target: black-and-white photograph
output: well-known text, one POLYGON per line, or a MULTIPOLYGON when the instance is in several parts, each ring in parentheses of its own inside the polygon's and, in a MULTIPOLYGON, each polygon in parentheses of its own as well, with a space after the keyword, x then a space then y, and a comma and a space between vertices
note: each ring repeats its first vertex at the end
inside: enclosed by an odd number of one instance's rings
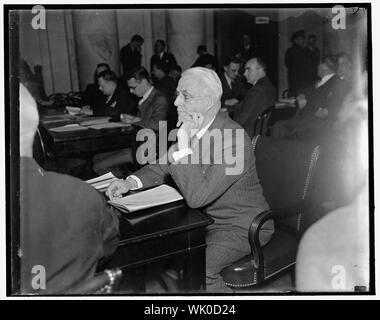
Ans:
MULTIPOLYGON (((229 296, 332 294, 374 295, 374 238, 371 4, 222 4, 89 4, 78 5, 4 5, 5 69, 5 117, 7 189, 7 296, 229 296)), ((161 312, 153 306, 145 314, 161 312)))

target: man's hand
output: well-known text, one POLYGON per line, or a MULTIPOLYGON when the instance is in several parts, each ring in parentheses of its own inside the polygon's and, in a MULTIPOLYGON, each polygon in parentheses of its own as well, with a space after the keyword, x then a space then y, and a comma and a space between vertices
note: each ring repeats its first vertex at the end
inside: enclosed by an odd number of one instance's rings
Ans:
POLYGON ((316 111, 315 116, 319 118, 324 118, 328 116, 328 109, 322 108, 320 108, 316 111))
POLYGON ((238 99, 234 98, 230 99, 225 100, 225 105, 228 106, 232 106, 236 105, 239 101, 238 99))
POLYGON ((203 123, 204 118, 201 113, 192 112, 186 113, 188 112, 179 112, 179 119, 177 125, 181 125, 177 133, 178 145, 179 150, 185 149, 190 147, 190 141, 193 136, 198 132, 201 127, 203 123))
POLYGON ((106 194, 109 198, 112 201, 121 198, 123 193, 124 194, 128 192, 128 191, 132 189, 137 188, 137 182, 131 178, 127 178, 126 180, 122 180, 122 179, 115 180, 111 183, 106 192, 106 194))
POLYGON ((296 99, 297 99, 298 105, 300 109, 303 109, 306 105, 307 102, 305 94, 299 94, 296 99))

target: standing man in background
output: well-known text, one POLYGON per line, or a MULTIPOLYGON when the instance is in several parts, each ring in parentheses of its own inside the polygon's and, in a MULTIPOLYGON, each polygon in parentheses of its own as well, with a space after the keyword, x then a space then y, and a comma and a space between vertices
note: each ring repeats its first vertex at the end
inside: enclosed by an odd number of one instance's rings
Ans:
POLYGON ((141 48, 144 42, 144 38, 137 34, 135 34, 131 39, 130 43, 123 47, 120 52, 120 58, 123 70, 123 74, 125 75, 135 69, 141 66, 142 56, 141 52, 141 48))

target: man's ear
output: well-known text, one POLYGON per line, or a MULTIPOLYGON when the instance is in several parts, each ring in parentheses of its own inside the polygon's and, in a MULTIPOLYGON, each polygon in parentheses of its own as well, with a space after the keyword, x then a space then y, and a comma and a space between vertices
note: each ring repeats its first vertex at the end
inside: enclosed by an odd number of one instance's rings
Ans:
POLYGON ((224 66, 224 71, 227 72, 227 66, 224 66))

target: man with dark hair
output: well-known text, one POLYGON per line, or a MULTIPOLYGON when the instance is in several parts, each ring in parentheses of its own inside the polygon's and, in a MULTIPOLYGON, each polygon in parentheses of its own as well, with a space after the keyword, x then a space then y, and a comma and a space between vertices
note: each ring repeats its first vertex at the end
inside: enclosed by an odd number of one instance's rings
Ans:
POLYGON ((77 178, 42 169, 33 158, 33 142, 39 122, 39 117, 35 100, 24 86, 20 84, 20 224, 20 285, 22 294, 70 294, 79 285, 93 277, 100 259, 113 253, 118 244, 119 223, 116 211, 107 205, 103 196, 90 186, 77 178))
MULTIPOLYGON (((122 114, 122 122, 133 124, 140 127, 151 129, 157 133, 159 129, 159 121, 167 121, 168 103, 166 97, 161 92, 154 88, 150 82, 150 77, 148 72, 143 66, 134 70, 127 75, 127 83, 131 93, 135 94, 139 99, 137 116, 133 116, 129 114, 122 114)), ((94 165, 93 170, 100 175, 111 171, 120 165, 129 163, 134 160, 130 148, 125 149, 96 155, 93 160, 94 165)))
POLYGON ((130 43, 123 47, 120 52, 120 58, 123 69, 123 73, 124 75, 132 70, 141 66, 142 55, 141 54, 141 48, 144 42, 144 40, 140 35, 136 34, 131 38, 131 39, 130 43))
POLYGON ((225 60, 224 65, 224 72, 219 76, 222 84, 223 93, 221 98, 222 108, 225 108, 225 110, 233 110, 233 107, 242 100, 244 96, 246 91, 246 87, 241 78, 239 74, 240 67, 242 62, 235 57, 230 57, 225 60))
POLYGON ((241 125, 247 132, 251 138, 253 138, 254 132, 254 125, 257 118, 261 112, 274 105, 276 98, 276 90, 266 74, 266 66, 262 58, 258 57, 249 59, 245 66, 245 70, 244 75, 248 83, 252 84, 252 86, 245 95, 243 100, 234 108, 233 119, 241 125))
POLYGON ((135 113, 133 101, 127 91, 126 92, 122 85, 118 84, 118 80, 116 75, 113 71, 109 70, 105 70, 98 74, 97 78, 98 80, 99 90, 107 97, 105 102, 102 101, 94 107, 93 114, 96 115, 103 115, 110 116, 116 121, 120 121, 120 114, 133 114, 135 113))
POLYGON ((182 69, 181 66, 177 65, 173 65, 175 66, 172 66, 169 72, 169 77, 170 77, 175 81, 176 85, 177 85, 182 73, 182 69))
POLYGON ((214 56, 207 52, 207 47, 204 45, 199 45, 197 49, 197 53, 199 56, 195 62, 192 66, 193 67, 205 67, 209 69, 216 70, 217 70, 217 64, 216 59, 214 56))
POLYGON ((173 54, 166 51, 165 52, 166 46, 166 44, 164 40, 158 39, 155 43, 155 54, 151 57, 150 64, 151 75, 153 71, 153 66, 157 63, 163 63, 167 69, 167 74, 171 68, 177 64, 176 60, 173 54))
POLYGON ((301 90, 296 100, 299 109, 292 119, 279 121, 274 125, 271 136, 279 138, 293 136, 298 138, 303 136, 308 129, 317 130, 329 125, 336 119, 345 95, 346 95, 349 89, 344 81, 343 81, 336 75, 337 69, 337 62, 335 56, 329 55, 322 59, 318 67, 318 75, 321 80, 315 84, 305 89, 301 90))
POLYGON ((307 52, 304 47, 305 45, 305 34, 304 30, 299 30, 292 35, 291 39, 292 47, 288 48, 285 55, 285 65, 288 71, 288 97, 295 97, 299 90, 310 85, 310 80, 308 76, 309 65, 307 52))
POLYGON ((95 107, 105 102, 106 96, 99 90, 98 77, 99 74, 104 71, 110 70, 110 66, 108 64, 104 63, 99 63, 96 68, 95 72, 94 73, 94 78, 93 83, 88 84, 86 88, 82 94, 82 102, 86 105, 90 106, 93 110, 93 112, 95 107))

